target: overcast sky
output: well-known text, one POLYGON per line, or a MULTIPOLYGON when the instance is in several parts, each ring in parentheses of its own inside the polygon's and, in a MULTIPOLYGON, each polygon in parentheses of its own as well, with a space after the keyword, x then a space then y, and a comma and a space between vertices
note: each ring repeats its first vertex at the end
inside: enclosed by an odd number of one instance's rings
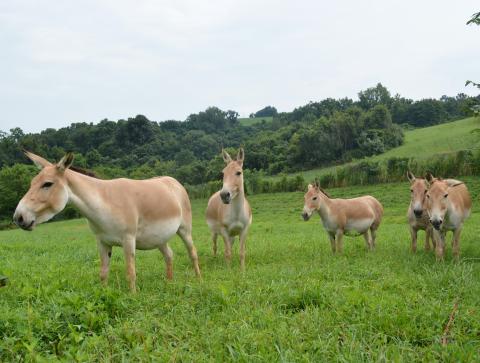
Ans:
POLYGON ((476 88, 463 86, 467 79, 480 81, 480 27, 464 25, 472 14, 480 9, 479 0, 321 1, 297 1, 225 0, 218 1, 102 0, 0 0, 0 131, 18 126, 29 132, 65 126, 73 122, 97 122, 105 118, 115 120, 142 114, 152 120, 183 119, 212 105, 225 109, 234 109, 244 117, 266 105, 274 105, 281 111, 288 111, 309 101, 332 97, 355 97, 358 91, 382 82, 391 92, 415 99, 459 93, 476 94, 476 88))

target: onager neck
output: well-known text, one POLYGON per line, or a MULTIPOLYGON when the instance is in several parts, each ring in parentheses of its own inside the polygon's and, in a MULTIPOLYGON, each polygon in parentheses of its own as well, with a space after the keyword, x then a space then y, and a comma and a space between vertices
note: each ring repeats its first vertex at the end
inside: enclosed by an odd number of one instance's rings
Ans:
POLYGON ((321 203, 318 212, 322 220, 328 219, 330 215, 332 202, 326 195, 321 192, 319 194, 319 198, 321 199, 321 203))
POLYGON ((88 219, 92 221, 95 220, 99 212, 103 207, 102 199, 99 192, 99 184, 100 180, 66 169, 65 176, 68 182, 69 196, 69 202, 79 209, 82 214, 88 219))
POLYGON ((238 214, 242 213, 244 211, 245 207, 245 195, 243 186, 243 182, 241 187, 240 187, 237 195, 231 202, 231 208, 238 214))

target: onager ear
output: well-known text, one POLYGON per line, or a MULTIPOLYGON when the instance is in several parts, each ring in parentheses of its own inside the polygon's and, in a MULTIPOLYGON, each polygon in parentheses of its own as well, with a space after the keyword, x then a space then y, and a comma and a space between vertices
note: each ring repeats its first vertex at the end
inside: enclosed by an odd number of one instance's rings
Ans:
POLYGON ((244 157, 245 156, 244 149, 242 148, 240 148, 237 155, 236 160, 243 165, 244 157))
POLYGON ((24 154, 40 169, 43 169, 44 167, 52 165, 50 162, 43 158, 37 155, 26 150, 23 150, 24 154))
POLYGON ((312 189, 313 188, 315 187, 311 184, 308 184, 308 190, 312 189))
POLYGON ((232 160, 231 156, 230 156, 226 150, 222 148, 222 155, 223 159, 227 164, 231 162, 232 160))
POLYGON ((427 172, 425 176, 425 180, 426 180, 428 186, 430 186, 436 179, 432 174, 431 172, 427 172))
POLYGON ((463 184, 465 183, 457 180, 451 179, 447 179, 446 181, 449 188, 452 188, 463 184))
POLYGON ((407 177, 411 184, 415 179, 415 177, 413 173, 411 173, 408 169, 407 173, 407 177))
POLYGON ((71 166, 74 158, 73 153, 69 152, 57 163, 57 169, 61 172, 63 172, 71 166))

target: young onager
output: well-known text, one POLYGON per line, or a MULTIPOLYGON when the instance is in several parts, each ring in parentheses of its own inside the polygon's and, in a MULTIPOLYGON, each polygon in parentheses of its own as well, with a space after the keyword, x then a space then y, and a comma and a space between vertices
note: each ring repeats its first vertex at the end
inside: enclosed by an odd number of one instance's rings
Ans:
POLYGON ((42 169, 33 179, 29 190, 18 204, 14 216, 16 224, 26 230, 31 230, 37 225, 50 219, 63 210, 68 202, 73 203, 87 219, 90 227, 96 237, 101 261, 100 277, 103 283, 107 282, 112 246, 121 246, 124 252, 130 289, 135 292, 136 273, 135 268, 135 250, 159 249, 163 254, 166 264, 166 273, 168 280, 173 278, 172 251, 167 243, 176 233, 180 236, 188 251, 194 267, 196 275, 200 276, 197 253, 191 237, 192 223, 191 205, 186 191, 180 183, 171 177, 161 177, 144 180, 119 179, 109 180, 100 180, 69 169, 73 161, 73 156, 70 152, 56 164, 52 164, 39 156, 25 151, 26 156, 42 169))
POLYGON ((460 252, 459 247, 460 234, 465 220, 469 217, 471 210, 471 199, 467 187, 463 182, 452 179, 446 179, 434 178, 431 174, 427 174, 426 179, 429 184, 429 188, 427 194, 427 211, 433 228, 433 232, 436 243, 436 256, 437 260, 443 259, 445 251, 445 238, 447 231, 452 231, 453 235, 453 255, 458 261, 460 252))
POLYGON ((350 199, 331 199, 320 187, 318 183, 308 185, 308 190, 304 197, 305 201, 302 216, 305 221, 309 220, 314 211, 318 211, 322 221, 323 225, 329 236, 333 253, 337 252, 341 253, 343 249, 343 236, 351 234, 361 234, 364 236, 367 248, 371 250, 375 248, 376 231, 380 225, 383 214, 383 208, 379 201, 371 196, 366 196, 350 199))
POLYGON ((217 238, 219 234, 223 237, 225 248, 225 258, 227 263, 231 264, 231 251, 234 237, 239 234, 240 246, 240 266, 243 271, 245 268, 245 245, 248 231, 252 221, 252 212, 249 203, 245 197, 243 181, 243 171, 244 151, 241 147, 235 160, 233 160, 225 150, 221 150, 226 165, 223 171, 223 186, 221 190, 213 194, 209 200, 206 212, 206 220, 212 234, 213 246, 213 252, 215 256, 217 252, 217 238))
POLYGON ((410 182, 411 201, 407 212, 407 216, 410 228, 411 238, 411 248, 414 253, 417 249, 417 234, 419 230, 424 230, 426 234, 425 249, 426 251, 430 251, 430 240, 431 238, 433 247, 435 250, 436 244, 432 234, 432 227, 428 215, 426 207, 426 200, 427 188, 428 188, 426 180, 422 178, 416 178, 413 173, 407 170, 407 177, 410 182))

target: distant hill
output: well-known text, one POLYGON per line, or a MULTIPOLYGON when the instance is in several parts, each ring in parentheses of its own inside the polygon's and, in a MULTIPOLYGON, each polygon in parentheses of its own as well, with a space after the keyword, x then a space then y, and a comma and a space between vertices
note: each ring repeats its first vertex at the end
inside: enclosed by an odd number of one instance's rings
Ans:
MULTIPOLYGON (((472 117, 456 121, 428 127, 404 131, 404 144, 398 147, 389 150, 381 154, 356 160, 346 164, 354 164, 365 160, 372 161, 376 161, 385 160, 394 157, 413 157, 418 159, 427 158, 437 154, 452 153, 461 150, 480 150, 480 118, 472 117)), ((332 171, 339 166, 330 166, 332 167, 317 168, 293 174, 296 175, 300 174, 307 180, 311 180, 317 177, 332 171)), ((278 179, 280 176, 273 176, 272 179, 278 179)))

